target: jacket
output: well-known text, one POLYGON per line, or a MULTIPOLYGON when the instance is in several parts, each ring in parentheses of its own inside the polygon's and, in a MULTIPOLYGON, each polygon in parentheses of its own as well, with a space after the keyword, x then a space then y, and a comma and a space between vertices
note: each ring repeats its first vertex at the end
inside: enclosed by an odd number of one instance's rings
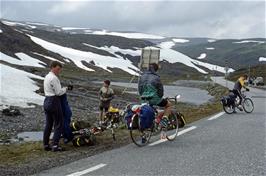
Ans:
POLYGON ((148 102, 151 104, 159 104, 164 94, 164 89, 160 79, 160 76, 156 74, 156 73, 153 68, 150 68, 150 69, 146 71, 140 76, 138 84, 138 91, 140 96, 143 97, 149 97, 150 101, 148 102))
POLYGON ((72 129, 71 131, 70 125, 72 114, 72 112, 68 103, 67 96, 68 95, 64 94, 60 96, 61 105, 63 113, 64 121, 64 129, 63 133, 64 139, 68 140, 66 141, 71 141, 73 138, 72 129))

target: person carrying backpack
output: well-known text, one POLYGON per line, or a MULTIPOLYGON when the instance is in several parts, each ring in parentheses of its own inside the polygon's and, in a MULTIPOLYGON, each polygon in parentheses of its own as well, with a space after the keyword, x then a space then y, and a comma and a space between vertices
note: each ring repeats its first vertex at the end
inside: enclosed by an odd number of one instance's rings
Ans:
POLYGON ((112 88, 110 88, 110 82, 111 84, 110 80, 105 80, 102 88, 100 89, 99 94, 100 103, 99 105, 100 113, 99 118, 99 122, 101 125, 104 121, 104 118, 106 111, 107 113, 110 106, 111 101, 114 97, 114 92, 112 88))
POLYGON ((164 98, 163 99, 164 91, 163 85, 161 82, 160 77, 157 73, 157 72, 159 68, 158 64, 152 62, 149 66, 148 70, 144 71, 144 73, 140 76, 138 84, 138 92, 142 99, 148 100, 150 105, 156 105, 160 107, 164 107, 164 112, 163 117, 160 122, 161 127, 166 128, 167 128, 169 122, 168 118, 171 113, 172 109, 172 105, 170 101, 164 98))

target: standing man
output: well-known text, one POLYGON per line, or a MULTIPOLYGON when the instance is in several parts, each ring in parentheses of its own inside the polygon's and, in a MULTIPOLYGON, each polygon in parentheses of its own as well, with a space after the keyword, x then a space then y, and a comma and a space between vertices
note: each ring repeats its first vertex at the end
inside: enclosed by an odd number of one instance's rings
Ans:
POLYGON ((52 149, 53 152, 62 151, 64 150, 59 146, 59 142, 61 135, 63 131, 63 114, 61 105, 60 96, 66 93, 67 88, 66 87, 62 88, 59 80, 58 77, 62 69, 62 65, 60 62, 56 61, 52 61, 50 65, 50 72, 45 76, 44 83, 44 94, 45 92, 44 108, 46 119, 46 124, 45 126, 43 138, 44 150, 48 151, 52 149), (53 142, 51 147, 49 144, 50 135, 53 127, 54 125, 54 129, 53 142))
POLYGON ((100 111, 100 115, 99 117, 100 123, 101 125, 104 121, 104 118, 105 114, 108 110, 110 106, 111 101, 114 97, 114 93, 113 89, 110 88, 110 80, 105 80, 103 86, 100 90, 99 93, 100 103, 99 107, 100 111))

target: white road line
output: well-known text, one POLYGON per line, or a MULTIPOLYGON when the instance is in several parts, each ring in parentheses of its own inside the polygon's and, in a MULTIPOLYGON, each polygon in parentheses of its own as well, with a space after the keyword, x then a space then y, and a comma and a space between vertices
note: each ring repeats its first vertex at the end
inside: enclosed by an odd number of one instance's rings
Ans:
POLYGON ((208 120, 212 120, 216 119, 224 114, 225 114, 225 112, 221 112, 209 118, 208 120))
MULTIPOLYGON (((178 136, 179 136, 192 130, 198 128, 196 126, 192 126, 190 127, 185 129, 179 132, 178 131, 178 136)), ((161 139, 157 141, 150 144, 149 145, 149 146, 153 146, 167 141, 167 139, 161 139)))
POLYGON ((105 164, 101 164, 103 163, 99 164, 95 166, 85 170, 77 172, 67 175, 65 176, 79 176, 92 172, 101 168, 107 165, 105 164))

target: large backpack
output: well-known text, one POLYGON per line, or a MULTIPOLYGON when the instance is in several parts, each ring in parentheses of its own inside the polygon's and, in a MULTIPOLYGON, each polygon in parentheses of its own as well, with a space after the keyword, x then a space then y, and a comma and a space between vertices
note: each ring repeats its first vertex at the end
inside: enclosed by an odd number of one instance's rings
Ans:
POLYGON ((141 95, 141 99, 145 101, 146 100, 148 101, 150 105, 156 105, 160 103, 161 99, 161 97, 159 97, 157 93, 157 89, 154 86, 150 85, 146 85, 142 87, 143 91, 141 95))
POLYGON ((145 105, 141 107, 140 114, 140 128, 143 129, 151 128, 153 124, 153 122, 155 118, 155 110, 153 109, 154 108, 148 105, 145 105))

